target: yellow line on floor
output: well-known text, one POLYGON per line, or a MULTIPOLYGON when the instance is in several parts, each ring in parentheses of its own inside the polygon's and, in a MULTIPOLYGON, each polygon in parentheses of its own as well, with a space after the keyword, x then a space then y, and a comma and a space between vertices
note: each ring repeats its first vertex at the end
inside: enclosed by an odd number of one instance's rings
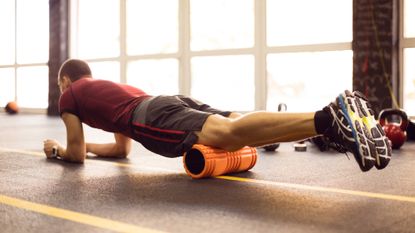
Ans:
POLYGON ((10 152, 26 154, 34 155, 38 156, 42 156, 46 157, 44 153, 42 152, 31 151, 25 150, 16 149, 0 147, 0 151, 10 152))
MULTIPOLYGON (((389 194, 377 193, 371 192, 350 190, 325 187, 313 186, 300 184, 279 182, 253 179, 231 176, 227 176, 227 175, 214 177, 216 178, 226 180, 243 182, 261 184, 291 188, 315 191, 331 193, 335 193, 372 198, 405 202, 415 203, 415 197, 409 196, 405 196, 389 194)), ((43 153, 30 151, 2 148, 0 146, 0 150, 20 153, 45 156, 43 153)), ((134 164, 129 164, 117 162, 107 161, 102 161, 94 160, 94 162, 108 163, 112 164, 116 166, 129 167, 134 167, 134 164)), ((174 172, 173 170, 169 170, 160 168, 160 170, 174 172)))
MULTIPOLYGON (((17 153, 31 155, 43 157, 46 159, 46 157, 44 153, 42 152, 26 150, 14 149, 10 148, 0 147, 0 151, 17 153)), ((135 166, 131 164, 118 162, 105 160, 101 160, 87 159, 86 162, 87 163, 103 164, 107 165, 109 164, 114 165, 120 167, 135 167, 135 166)), ((152 170, 166 171, 169 172, 176 172, 178 171, 166 169, 153 167, 147 167, 149 166, 145 167, 148 168, 152 170)))
POLYGON ((0 194, 0 203, 11 206, 54 217, 68 220, 100 228, 117 232, 135 232, 152 233, 161 232, 154 230, 145 228, 129 224, 108 219, 85 214, 63 209, 41 204, 31 202, 3 195, 0 194))
POLYGON ((315 191, 344 194, 356 196, 366 197, 379 199, 390 200, 415 203, 415 197, 408 196, 404 196, 388 194, 361 191, 333 188, 314 186, 290 183, 276 182, 272 181, 258 180, 247 178, 238 177, 230 176, 218 176, 214 178, 220 179, 243 182, 269 185, 283 187, 298 189, 315 191))

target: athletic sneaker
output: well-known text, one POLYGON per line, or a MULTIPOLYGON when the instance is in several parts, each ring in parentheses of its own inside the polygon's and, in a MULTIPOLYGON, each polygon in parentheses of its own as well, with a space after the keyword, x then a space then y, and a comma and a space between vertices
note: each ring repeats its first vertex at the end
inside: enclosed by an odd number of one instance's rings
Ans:
MULTIPOLYGON (((375 119, 373 110, 371 109, 370 104, 365 96, 361 93, 355 90, 351 95, 355 97, 354 100, 355 100, 354 107, 356 108, 360 118, 361 118, 362 122, 361 122, 370 133, 374 141, 376 149, 376 161, 375 165, 377 169, 381 169, 385 168, 388 164, 391 158, 392 150, 389 140, 386 136, 384 131, 381 125, 375 119)), ((349 100, 353 103, 352 97, 347 97, 345 97, 352 100, 349 100)))
POLYGON ((363 114, 359 114, 356 102, 360 102, 359 97, 355 97, 353 93, 346 91, 336 98, 336 103, 331 103, 322 110, 328 112, 331 119, 331 126, 324 134, 330 141, 330 146, 338 151, 343 153, 348 151, 352 153, 359 166, 362 171, 369 171, 375 164, 377 155, 375 143, 372 136, 369 132, 367 125, 363 123, 363 114))

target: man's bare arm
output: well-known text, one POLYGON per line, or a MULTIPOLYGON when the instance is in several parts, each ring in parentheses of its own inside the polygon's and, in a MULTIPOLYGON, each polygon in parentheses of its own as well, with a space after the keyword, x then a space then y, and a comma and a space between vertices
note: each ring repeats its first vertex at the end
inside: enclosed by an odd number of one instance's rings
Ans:
POLYGON ((82 124, 79 118, 75 115, 68 113, 63 113, 62 118, 64 122, 66 127, 67 137, 67 146, 66 150, 63 147, 58 149, 64 149, 63 151, 58 150, 58 154, 65 160, 73 162, 78 162, 83 163, 86 156, 86 147, 84 139, 84 134, 82 124))
POLYGON ((73 162, 83 163, 86 156, 86 147, 84 139, 84 135, 83 131, 82 124, 77 116, 69 113, 63 113, 62 118, 64 122, 66 127, 67 137, 67 148, 64 147, 58 142, 56 140, 48 139, 44 141, 44 151, 47 157, 50 158, 54 157, 54 152, 56 149, 56 155, 62 158, 63 160, 73 162))
POLYGON ((115 143, 98 144, 96 143, 86 143, 86 147, 87 151, 102 157, 108 157, 123 158, 127 157, 130 152, 131 148, 131 139, 119 133, 114 133, 115 143))

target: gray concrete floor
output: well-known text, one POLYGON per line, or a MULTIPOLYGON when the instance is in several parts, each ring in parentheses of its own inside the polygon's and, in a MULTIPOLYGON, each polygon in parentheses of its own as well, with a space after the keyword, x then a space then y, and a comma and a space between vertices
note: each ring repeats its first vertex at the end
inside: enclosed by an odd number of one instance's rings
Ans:
MULTIPOLYGON (((91 156, 83 165, 71 164, 55 160, 46 160, 42 154, 42 141, 49 137, 65 142, 64 127, 59 118, 48 117, 40 115, 18 115, 12 116, 0 113, 0 232, 106 232, 127 231, 198 232, 415 232, 415 143, 408 143, 393 154, 393 159, 388 167, 381 171, 375 169, 362 174, 352 156, 349 161, 345 155, 332 152, 320 153, 312 144, 308 144, 308 152, 294 152, 292 143, 285 143, 274 153, 261 152, 257 164, 251 171, 219 178, 193 180, 185 174, 181 158, 173 159, 164 158, 147 151, 137 143, 128 159, 104 160, 91 156), (233 177, 242 177, 241 181, 229 180, 233 177)), ((85 127, 87 141, 106 142, 112 140, 112 135, 85 127)))

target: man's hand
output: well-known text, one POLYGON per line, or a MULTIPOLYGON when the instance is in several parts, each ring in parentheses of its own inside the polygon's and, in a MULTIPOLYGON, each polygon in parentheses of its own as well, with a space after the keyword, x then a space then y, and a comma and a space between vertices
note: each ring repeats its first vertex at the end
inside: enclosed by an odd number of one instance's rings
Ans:
POLYGON ((58 141, 51 139, 48 139, 44 140, 44 147, 43 149, 45 154, 47 158, 53 158, 55 157, 60 154, 58 152, 59 148, 63 148, 62 147, 58 141))

